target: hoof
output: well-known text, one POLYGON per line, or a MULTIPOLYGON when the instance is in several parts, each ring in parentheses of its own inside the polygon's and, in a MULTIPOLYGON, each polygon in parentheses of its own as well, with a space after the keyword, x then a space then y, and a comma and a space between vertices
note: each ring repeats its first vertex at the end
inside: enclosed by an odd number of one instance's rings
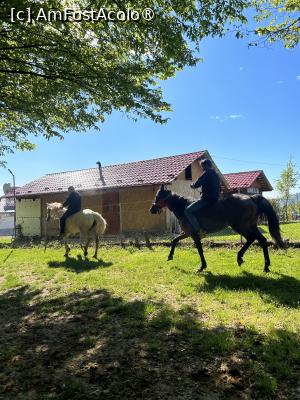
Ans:
POLYGON ((269 270, 270 263, 268 262, 267 262, 264 267, 264 272, 267 272, 265 273, 270 272, 270 268, 269 270))
POLYGON ((196 273, 202 273, 206 268, 206 266, 202 266, 201 268, 196 271, 196 273))
POLYGON ((169 256, 167 260, 168 261, 169 261, 173 260, 173 256, 169 256))
POLYGON ((240 258, 238 259, 237 260, 238 266, 241 266, 244 262, 245 261, 241 258, 240 258))
POLYGON ((97 255, 93 255, 93 258, 97 260, 98 259, 97 255))

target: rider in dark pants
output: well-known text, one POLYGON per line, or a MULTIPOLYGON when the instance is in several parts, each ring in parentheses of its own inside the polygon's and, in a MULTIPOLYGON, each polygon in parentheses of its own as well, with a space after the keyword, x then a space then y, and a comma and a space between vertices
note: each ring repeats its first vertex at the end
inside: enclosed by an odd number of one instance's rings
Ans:
POLYGON ((67 207, 68 209, 67 210, 60 219, 60 236, 64 236, 65 226, 67 218, 81 210, 81 197, 79 193, 75 191, 74 187, 70 186, 68 189, 69 196, 63 204, 63 207, 67 207))
POLYGON ((201 228, 195 214, 201 209, 207 205, 211 205, 217 202, 219 198, 220 194, 220 180, 218 175, 214 169, 212 164, 209 159, 205 159, 201 161, 201 166, 204 172, 203 173, 194 184, 191 185, 191 188, 197 188, 202 187, 202 195, 200 200, 194 202, 188 206, 185 210, 185 215, 192 226, 195 232, 199 232, 201 228))

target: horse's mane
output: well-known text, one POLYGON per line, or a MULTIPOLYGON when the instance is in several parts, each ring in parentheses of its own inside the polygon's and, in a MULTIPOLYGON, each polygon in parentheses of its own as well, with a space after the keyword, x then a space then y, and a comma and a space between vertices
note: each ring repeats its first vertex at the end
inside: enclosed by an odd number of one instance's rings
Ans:
POLYGON ((190 198, 182 196, 180 196, 177 194, 173 192, 171 192, 170 203, 170 205, 172 205, 176 203, 176 208, 182 207, 183 209, 188 205, 195 201, 190 198))

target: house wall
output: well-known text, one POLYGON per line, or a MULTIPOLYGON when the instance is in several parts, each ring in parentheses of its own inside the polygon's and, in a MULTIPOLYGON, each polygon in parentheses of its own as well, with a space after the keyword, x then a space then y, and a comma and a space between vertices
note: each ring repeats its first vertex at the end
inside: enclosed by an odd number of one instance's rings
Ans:
POLYGON ((156 215, 150 214, 149 210, 159 187, 154 185, 155 186, 147 186, 141 187, 120 189, 121 226, 122 232, 143 231, 164 231, 166 228, 166 216, 165 212, 156 215))
POLYGON ((41 236, 41 225, 40 221, 41 209, 41 202, 39 198, 35 199, 23 199, 17 200, 16 205, 16 224, 22 226, 22 234, 25 236, 41 236))

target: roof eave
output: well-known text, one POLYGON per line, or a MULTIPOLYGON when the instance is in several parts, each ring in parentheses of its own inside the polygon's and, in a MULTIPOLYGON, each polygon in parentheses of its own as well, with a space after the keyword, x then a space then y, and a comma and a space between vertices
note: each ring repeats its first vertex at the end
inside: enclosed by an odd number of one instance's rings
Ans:
MULTIPOLYGON (((94 191, 99 191, 99 192, 107 190, 111 190, 133 188, 149 186, 158 186, 163 184, 166 185, 172 183, 177 177, 177 176, 169 180, 152 183, 146 183, 142 184, 114 186, 90 188, 86 189, 78 190, 78 192, 83 193, 94 191)), ((29 198, 40 197, 44 195, 49 195, 66 194, 69 192, 65 191, 49 191, 45 192, 36 192, 17 194, 15 199, 29 198)), ((11 198, 14 196, 3 196, 3 198, 11 198)))
POLYGON ((262 190, 265 191, 272 191, 273 189, 273 188, 271 184, 267 178, 264 172, 265 171, 261 171, 261 173, 266 183, 266 186, 269 188, 266 190, 262 190))

